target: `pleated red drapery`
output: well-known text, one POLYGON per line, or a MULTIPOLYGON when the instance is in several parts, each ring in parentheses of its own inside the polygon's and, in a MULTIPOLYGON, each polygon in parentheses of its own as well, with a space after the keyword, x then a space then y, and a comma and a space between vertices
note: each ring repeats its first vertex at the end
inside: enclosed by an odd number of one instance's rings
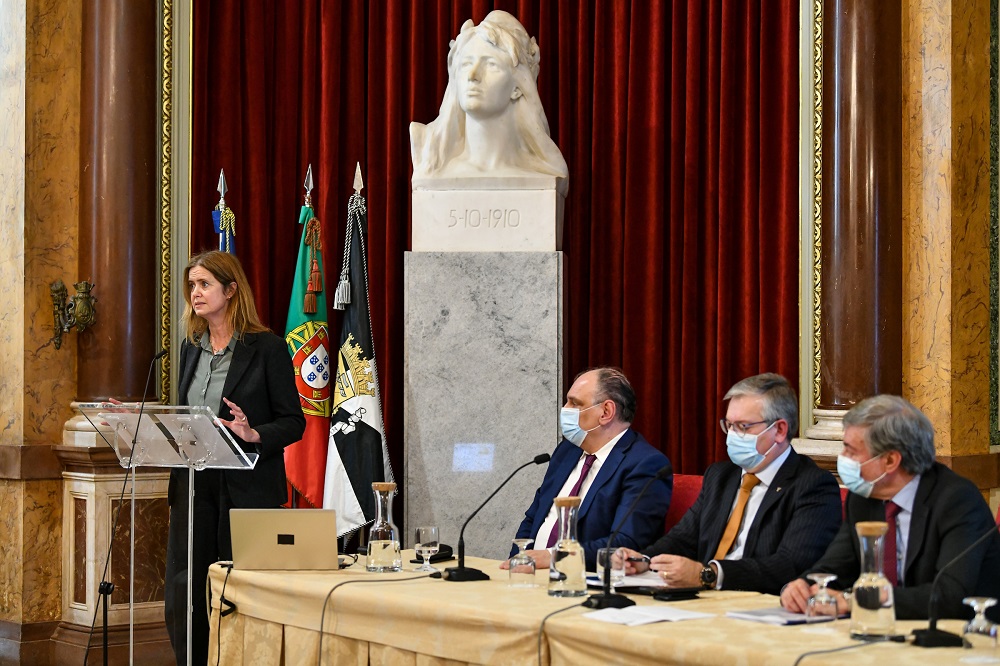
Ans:
MULTIPOLYGON (((697 473, 726 453, 717 425, 725 390, 739 378, 762 371, 777 371, 798 384, 798 215, 797 211, 798 3, 793 0, 518 0, 357 1, 211 0, 194 4, 194 120, 192 181, 192 250, 214 247, 210 216, 220 167, 225 169, 230 190, 226 198, 237 217, 237 246, 266 325, 283 332, 300 229, 296 222, 307 163, 315 169, 315 213, 322 223, 329 286, 340 264, 345 212, 356 162, 362 163, 368 200, 370 293, 373 329, 390 454, 397 472, 402 470, 403 254, 409 247, 410 164, 408 123, 433 120, 447 81, 447 47, 467 18, 479 21, 494 7, 516 15, 542 48, 539 90, 554 138, 571 168, 564 241, 566 282, 564 364, 571 376, 591 365, 618 364, 633 381, 640 401, 635 427, 670 456, 678 472, 697 473)), ((339 330, 338 311, 330 311, 330 330, 339 330)))

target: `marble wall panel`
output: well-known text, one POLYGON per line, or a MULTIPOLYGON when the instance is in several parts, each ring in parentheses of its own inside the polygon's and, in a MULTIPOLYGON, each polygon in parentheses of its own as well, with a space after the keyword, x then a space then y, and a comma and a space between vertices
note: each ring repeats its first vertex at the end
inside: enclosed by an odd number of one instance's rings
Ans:
MULTIPOLYGON (((150 498, 136 500, 135 579, 134 577, 135 603, 164 601, 164 574, 166 566, 166 551, 169 517, 167 498, 150 498)), ((119 519, 119 527, 112 546, 111 579, 115 586, 112 596, 112 604, 128 604, 129 582, 130 539, 131 527, 130 518, 131 500, 127 498, 122 504, 122 513, 119 519)), ((113 516, 120 503, 115 498, 111 503, 113 516)))
POLYGON ((87 499, 77 497, 72 499, 72 522, 73 544, 69 559, 72 573, 64 571, 64 575, 72 575, 72 599, 75 603, 86 604, 87 600, 87 565, 87 499))
MULTIPOLYGON (((69 404, 75 398, 76 332, 65 336, 60 351, 50 342, 53 332, 50 282, 61 278, 73 295, 72 282, 93 277, 77 275, 80 151, 79 145, 82 23, 82 3, 59 0, 34 0, 28 4, 25 124, 24 297, 24 409, 24 441, 29 444, 49 444, 61 441, 63 424, 72 414, 69 404)), ((100 298, 100 286, 93 292, 100 298)))
POLYGON ((25 536, 23 563, 23 622, 28 623, 60 620, 61 615, 62 551, 62 484, 60 480, 34 480, 24 482, 23 529, 25 536))
POLYGON ((903 60, 904 113, 903 136, 904 395, 925 412, 935 425, 937 451, 945 455, 986 454, 989 442, 989 127, 989 0, 938 2, 914 0, 903 5, 903 60))
POLYGON ((990 359, 990 256, 989 245, 990 223, 990 87, 986 84, 990 79, 990 0, 964 0, 953 3, 952 72, 952 141, 953 145, 952 272, 952 431, 950 453, 957 456, 989 453, 990 403, 989 363, 990 359))
POLYGON ((4 304, 0 312, 0 411, 3 420, 0 430, 0 444, 21 444, 23 385, 23 303, 25 148, 25 61, 26 35, 24 30, 26 9, 24 0, 13 0, 0 3, 0 116, 3 120, 0 124, 0 303, 4 304))
POLYGON ((924 0, 910 0, 903 5, 903 187, 903 393, 936 424, 938 452, 947 453, 951 449, 952 295, 952 172, 951 103, 952 73, 951 4, 924 0))
POLYGON ((22 596, 21 573, 23 562, 23 536, 21 516, 22 512, 23 483, 13 480, 0 479, 0 621, 8 621, 20 623, 22 618, 22 596))
MULTIPOLYGON (((541 453, 552 452, 558 440, 558 410, 562 403, 561 327, 562 253, 407 253, 405 257, 404 356, 405 379, 404 403, 406 544, 411 545, 414 526, 436 524, 445 543, 456 545, 462 523, 514 469, 541 453)), ((516 530, 544 474, 545 466, 532 466, 519 473, 470 524, 465 535, 468 554, 496 558, 506 557, 516 530)))

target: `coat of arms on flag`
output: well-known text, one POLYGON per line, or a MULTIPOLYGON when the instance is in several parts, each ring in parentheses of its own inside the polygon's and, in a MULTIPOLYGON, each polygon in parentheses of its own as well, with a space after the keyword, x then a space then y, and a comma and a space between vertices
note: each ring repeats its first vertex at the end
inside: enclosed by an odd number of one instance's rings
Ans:
POLYGON ((331 409, 331 380, 334 376, 331 366, 331 348, 327 323, 327 309, 324 289, 321 233, 319 221, 313 215, 311 192, 313 188, 311 164, 304 185, 306 192, 305 201, 300 211, 299 222, 303 227, 287 321, 285 339, 292 358, 301 407, 306 418, 306 428, 302 440, 284 449, 286 476, 295 494, 293 507, 302 500, 314 507, 322 507, 331 409))
POLYGON ((360 192, 362 186, 359 166, 355 178, 355 194, 350 197, 343 267, 335 297, 334 308, 344 309, 334 382, 331 388, 332 413, 324 487, 323 507, 337 510, 338 536, 343 536, 374 520, 376 510, 371 483, 393 479, 385 439, 370 318, 365 243, 366 207, 360 192))
POLYGON ((329 349, 329 338, 326 325, 312 321, 308 321, 286 334, 286 340, 292 353, 297 385, 303 410, 306 415, 326 417, 331 416, 330 393, 331 371, 329 349), (294 348, 297 343, 301 344, 298 349, 294 348))

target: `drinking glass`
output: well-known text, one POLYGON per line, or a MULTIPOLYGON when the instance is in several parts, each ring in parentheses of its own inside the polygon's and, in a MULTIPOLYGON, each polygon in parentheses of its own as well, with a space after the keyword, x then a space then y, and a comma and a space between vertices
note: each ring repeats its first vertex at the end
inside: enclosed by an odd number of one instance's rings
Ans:
POLYGON ((963 631, 963 640, 966 648, 972 648, 975 652, 975 656, 971 658, 964 658, 961 660, 976 663, 996 663, 1000 661, 997 657, 997 642, 998 626, 985 617, 986 610, 997 603, 997 599, 985 597, 968 597, 963 599, 963 603, 972 607, 976 616, 965 625, 963 631))
POLYGON ((431 557, 439 551, 439 541, 438 528, 434 526, 425 526, 423 527, 417 527, 415 531, 415 550, 417 555, 423 559, 423 564, 413 571, 433 573, 439 571, 431 566, 429 562, 431 557))
POLYGON ((604 571, 606 566, 610 566, 610 584, 612 588, 623 585, 625 579, 624 558, 622 557, 614 558, 619 549, 611 548, 600 548, 597 553, 596 564, 596 571, 598 578, 603 586, 605 572, 604 571))
POLYGON ((536 587, 537 585, 535 578, 536 564, 533 558, 526 553, 527 548, 533 541, 533 539, 518 538, 513 540, 513 544, 520 550, 509 560, 509 585, 512 587, 536 587))
POLYGON ((836 619, 838 615, 837 599, 828 589, 828 584, 837 578, 835 574, 821 573, 807 574, 808 579, 818 585, 817 593, 809 600, 806 611, 807 622, 823 621, 827 618, 836 619))

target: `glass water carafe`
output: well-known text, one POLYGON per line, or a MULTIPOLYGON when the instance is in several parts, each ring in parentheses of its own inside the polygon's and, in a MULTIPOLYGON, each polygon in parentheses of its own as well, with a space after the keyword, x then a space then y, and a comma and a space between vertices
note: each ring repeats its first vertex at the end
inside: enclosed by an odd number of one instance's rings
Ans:
POLYGON ((392 521, 392 497, 397 485, 392 482, 374 482, 372 486, 377 509, 376 519, 369 532, 366 569, 370 572, 397 572, 402 570, 402 563, 400 549, 400 537, 398 529, 392 521))
POLYGON ((895 625, 893 586, 883 573, 885 537, 888 527, 886 522, 873 521, 871 522, 857 522, 856 529, 860 542, 861 574, 854 585, 851 598, 852 602, 850 628, 851 638, 864 639, 883 639, 894 634, 895 625))
POLYGON ((570 496, 554 498, 559 522, 559 538, 551 551, 548 592, 549 596, 565 597, 582 596, 586 594, 585 564, 583 548, 576 538, 577 514, 581 501, 580 497, 570 496))

